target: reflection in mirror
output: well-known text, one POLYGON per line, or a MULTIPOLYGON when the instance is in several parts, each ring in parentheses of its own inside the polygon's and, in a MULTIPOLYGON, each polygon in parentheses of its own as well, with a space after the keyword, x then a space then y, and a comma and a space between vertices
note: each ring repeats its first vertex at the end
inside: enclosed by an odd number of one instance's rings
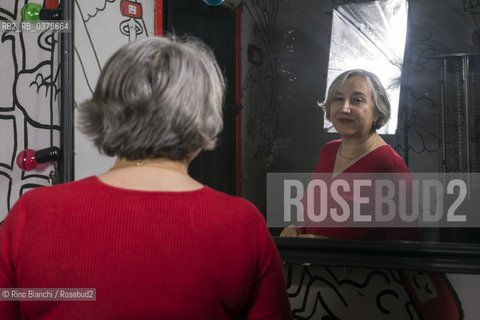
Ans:
MULTIPOLYGON (((347 70, 360 68, 374 73, 379 77, 390 98, 392 110, 391 119, 385 126, 378 130, 378 133, 394 134, 397 127, 398 111, 400 92, 400 81, 406 40, 408 5, 406 0, 391 0, 387 1, 378 1, 363 3, 355 3, 338 6, 333 9, 331 41, 327 82, 327 88, 338 75, 347 70)), ((336 132, 331 122, 325 119, 324 126, 328 132, 336 132)))
MULTIPOLYGON (((465 95, 454 88, 463 88, 461 70, 449 60, 462 60, 466 53, 472 59, 468 69, 472 86, 469 97, 469 156, 472 172, 476 171, 478 134, 477 91, 480 45, 478 25, 480 25, 480 4, 472 8, 457 0, 438 1, 434 0, 380 0, 344 0, 262 1, 244 0, 242 15, 242 150, 242 196, 253 202, 263 214, 267 212, 267 193, 266 178, 268 173, 311 173, 318 162, 320 151, 327 143, 338 138, 340 134, 324 131, 324 113, 317 103, 324 100, 332 79, 344 68, 368 68, 392 61, 394 66, 390 74, 393 84, 383 83, 385 88, 401 87, 401 95, 397 121, 395 111, 389 124, 396 127, 395 134, 382 134, 382 138, 398 153, 412 173, 461 172, 460 157, 464 166, 468 164, 467 157, 466 126, 463 105, 465 95), (366 61, 373 48, 380 55, 374 63, 366 61), (447 91, 442 101, 442 86, 445 80, 451 85, 459 83, 447 91), (255 49, 257 59, 248 56, 247 48, 255 49), (401 36, 390 30, 402 25, 401 36), (443 70, 442 60, 448 59, 446 74, 443 70), (446 123, 442 126, 442 109, 446 114, 446 123), (345 65, 350 61, 359 62, 360 66, 345 65), (385 55, 397 51, 397 55, 387 59, 385 55), (387 39, 393 39, 389 48, 387 39)), ((480 242, 479 229, 429 228, 422 231, 422 241, 447 242, 480 242)), ((381 76, 386 67, 373 72, 381 76)), ((282 230, 275 229, 271 233, 278 236, 282 230)), ((389 93, 391 100, 395 100, 395 94, 389 93)))
MULTIPOLYGON (((317 162, 321 148, 330 141, 337 139, 338 134, 324 131, 323 113, 316 102, 325 100, 325 92, 335 75, 329 75, 331 47, 336 40, 332 38, 333 12, 340 9, 337 5, 372 3, 364 0, 263 0, 244 0, 242 15, 242 105, 242 195, 256 204, 262 212, 267 212, 266 193, 271 191, 264 182, 270 173, 304 173, 309 177, 317 162), (250 45, 258 54, 259 60, 248 59, 247 49, 250 45)), ((480 232, 465 228, 443 232, 429 227, 428 234, 423 235, 424 242, 368 241, 329 239, 303 239, 288 237, 277 237, 276 242, 287 267, 287 285, 295 318, 310 319, 330 318, 343 319, 356 319, 360 313, 367 319, 392 318, 459 319, 458 313, 478 319, 479 310, 477 301, 468 299, 479 278, 467 276, 459 277, 422 272, 419 278, 396 276, 386 283, 387 276, 399 273, 391 269, 426 270, 470 273, 478 271, 479 245, 437 242, 478 242, 480 232), (363 275, 377 285, 375 291, 363 281, 361 287, 352 288, 350 280, 361 279, 351 268, 333 268, 329 266, 357 266, 375 268, 371 276, 365 271, 363 275), (367 295, 371 293, 395 292, 395 300, 388 294, 389 310, 382 309, 380 314, 374 315, 382 294, 367 295), (390 284, 400 284, 399 290, 389 291, 390 284), (435 309, 435 313, 424 309, 425 303, 435 309), (407 305, 410 311, 402 318, 402 312, 407 305), (383 274, 380 265, 389 270, 383 274), (405 303, 398 298, 406 295, 405 303)), ((398 123, 390 121, 398 127, 394 135, 381 136, 402 157, 412 172, 442 172, 442 143, 440 79, 440 59, 432 57, 459 52, 479 53, 480 2, 476 1, 439 0, 408 0, 408 33, 401 71, 402 89, 398 123)), ((365 58, 352 44, 352 38, 342 38, 347 49, 331 58, 339 59, 345 54, 353 53, 354 61, 365 58)), ((455 126, 460 114, 452 111, 458 108, 456 90, 452 90, 447 109, 455 126)), ((446 134, 453 140, 458 136, 453 125, 446 134)), ((479 126, 472 126, 472 140, 478 136, 479 126)), ((365 20, 369 22, 381 20, 381 14, 365 20)), ((278 235, 284 228, 274 228, 271 234, 278 235)), ((449 80, 461 82, 462 77, 450 77, 449 80)), ((283 206, 278 196, 273 205, 283 206)), ((459 158, 452 149, 452 161, 459 158)), ((382 4, 390 0, 374 1, 382 4)), ((364 62, 362 68, 369 68, 364 62)))

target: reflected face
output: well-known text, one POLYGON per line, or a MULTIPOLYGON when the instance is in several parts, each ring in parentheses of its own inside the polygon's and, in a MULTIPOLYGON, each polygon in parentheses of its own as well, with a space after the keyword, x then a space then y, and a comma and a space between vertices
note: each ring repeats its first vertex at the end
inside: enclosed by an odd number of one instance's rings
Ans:
POLYGON ((378 118, 374 110, 374 104, 372 90, 365 78, 361 76, 353 76, 348 78, 335 95, 330 105, 330 115, 331 121, 342 138, 357 138, 359 139, 368 137, 372 131, 372 125, 378 118))

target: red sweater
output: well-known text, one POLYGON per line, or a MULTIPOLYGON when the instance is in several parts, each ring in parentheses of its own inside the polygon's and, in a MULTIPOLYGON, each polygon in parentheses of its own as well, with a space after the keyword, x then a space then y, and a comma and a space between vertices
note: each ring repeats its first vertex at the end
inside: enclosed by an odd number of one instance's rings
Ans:
MULTIPOLYGON (((344 173, 395 173, 410 172, 402 158, 388 145, 384 145, 368 153, 342 172, 344 173)), ((315 173, 329 173, 333 172, 336 157, 341 141, 342 140, 336 140, 326 143, 322 149, 316 166, 313 171, 315 173)))
POLYGON ((80 181, 51 187, 38 188, 27 193, 20 198, 0 228, 0 288, 96 288, 96 301, 28 301, 14 302, 0 301, 0 319, 209 319, 290 319, 290 311, 280 258, 262 216, 252 204, 240 198, 229 196, 206 187, 196 191, 184 192, 153 192, 126 190, 105 185, 94 176, 80 181))
MULTIPOLYGON (((315 234, 325 236, 331 238, 356 239, 373 240, 419 240, 419 235, 418 230, 414 228, 369 228, 357 227, 353 228, 333 227, 307 227, 300 230, 304 233, 315 234)), ((402 158, 388 145, 383 145, 367 154, 344 170, 337 178, 341 178, 342 174, 367 173, 405 173, 410 175, 410 172, 402 158)), ((337 152, 340 146, 341 140, 334 140, 325 144, 320 153, 318 161, 312 173, 333 173, 337 152)))

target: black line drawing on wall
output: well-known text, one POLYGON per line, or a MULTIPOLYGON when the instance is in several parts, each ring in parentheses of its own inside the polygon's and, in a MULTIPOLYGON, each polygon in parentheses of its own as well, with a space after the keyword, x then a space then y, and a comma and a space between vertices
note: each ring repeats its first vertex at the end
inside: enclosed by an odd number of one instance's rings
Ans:
MULTIPOLYGON (((2 81, 0 85, 0 132, 3 136, 0 140, 0 147, 2 155, 0 159, 0 221, 4 218, 19 196, 31 188, 40 186, 49 185, 50 173, 55 169, 50 165, 43 165, 32 171, 26 172, 17 167, 15 163, 16 156, 21 150, 29 148, 35 150, 58 145, 59 127, 59 96, 60 88, 59 77, 60 65, 58 59, 58 34, 50 31, 40 32, 18 32, 6 30, 0 30, 0 53, 2 57, 0 64, 2 71, 2 81)), ((8 4, 0 4, 0 22, 19 20, 19 13, 25 2, 16 0, 8 4)))
MULTIPOLYGON (((94 90, 97 79, 104 64, 113 53, 122 46, 137 39, 153 35, 154 25, 154 1, 118 0, 74 0, 75 14, 75 82, 75 105, 84 101, 90 97, 94 90)), ((76 129, 75 134, 75 179, 77 180, 91 175, 100 173, 108 169, 113 162, 112 158, 100 156, 97 150, 86 136, 76 129)))
POLYGON ((357 319, 440 319, 436 313, 448 314, 448 319, 463 319, 463 311, 461 303, 445 275, 438 273, 431 273, 419 271, 406 271, 387 269, 350 268, 313 266, 285 265, 285 272, 289 297, 292 305, 292 314, 294 319, 357 319))
POLYGON ((81 1, 75 0, 75 16, 76 26, 75 55, 78 62, 77 68, 85 80, 91 94, 94 88, 95 83, 103 64, 113 52, 122 45, 142 37, 150 35, 145 21, 143 18, 142 3, 138 1, 113 0, 95 1, 81 1), (136 9, 130 9, 133 13, 129 13, 129 6, 136 9), (105 40, 108 36, 108 45, 105 40))
MULTIPOLYGON (((16 155, 22 150, 27 148, 36 150, 59 145, 59 104, 61 85, 59 81, 61 64, 58 57, 59 45, 59 34, 49 31, 35 33, 0 30, 0 47, 2 75, 0 86, 0 147, 2 151, 0 157, 0 222, 5 217, 20 195, 32 188, 50 184, 50 175, 56 168, 52 165, 43 165, 32 171, 26 172, 19 169, 15 163, 16 155)), ((141 1, 113 0, 98 1, 94 0, 75 1, 76 37, 75 55, 78 62, 76 83, 77 97, 84 99, 91 93, 102 64, 121 45, 138 38, 149 35, 149 29, 143 15, 143 7, 141 1), (105 28, 106 23, 112 28, 105 28), (105 37, 109 37, 109 41, 105 41, 105 37)), ((20 13, 25 1, 16 0, 9 3, 0 5, 0 22, 13 21, 20 21, 20 13)))

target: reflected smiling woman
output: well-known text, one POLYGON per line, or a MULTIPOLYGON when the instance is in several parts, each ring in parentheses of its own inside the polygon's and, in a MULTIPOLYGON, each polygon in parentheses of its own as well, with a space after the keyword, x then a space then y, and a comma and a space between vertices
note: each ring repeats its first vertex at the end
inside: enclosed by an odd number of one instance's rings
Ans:
MULTIPOLYGON (((353 69, 340 74, 331 84, 325 102, 319 105, 325 110, 327 119, 331 121, 341 138, 327 143, 322 149, 313 173, 332 173, 332 178, 358 173, 406 173, 410 172, 402 158, 378 135, 377 130, 387 123, 390 118, 391 109, 388 96, 378 77, 373 73, 360 69, 353 69)), ((379 240, 383 239, 408 240, 414 240, 418 238, 413 229, 407 230, 399 228, 339 228, 313 227, 305 225, 299 228, 291 226, 282 231, 281 236, 318 237, 379 240)))

